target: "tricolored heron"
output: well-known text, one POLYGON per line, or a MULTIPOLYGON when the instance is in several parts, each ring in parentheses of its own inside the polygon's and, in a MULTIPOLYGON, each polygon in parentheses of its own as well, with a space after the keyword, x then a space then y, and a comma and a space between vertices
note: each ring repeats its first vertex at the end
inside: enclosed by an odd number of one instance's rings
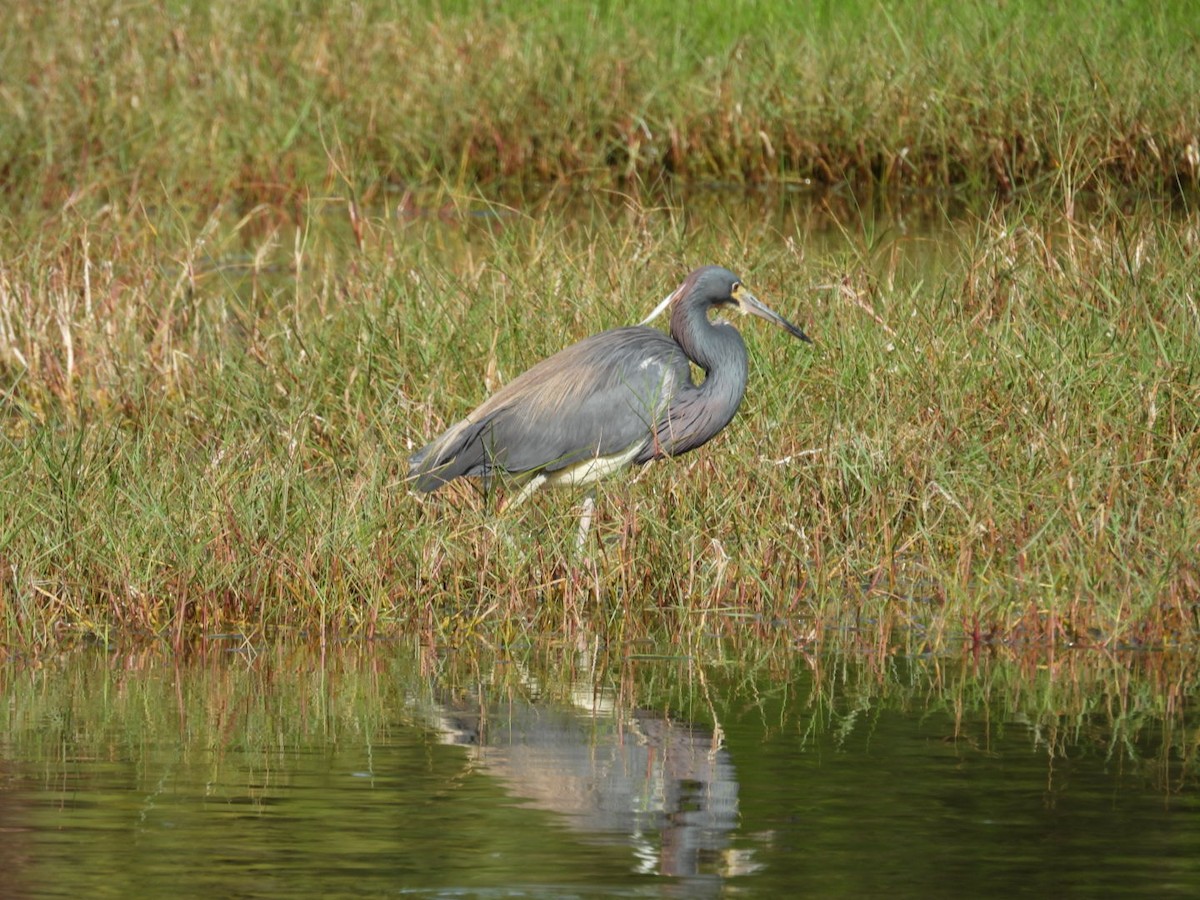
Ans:
POLYGON ((709 320, 709 310, 729 307, 770 320, 803 341, 812 342, 802 331, 755 298, 736 275, 723 267, 707 266, 694 270, 662 305, 670 304, 670 336, 645 324, 611 329, 579 341, 527 370, 411 457, 408 477, 417 491, 430 492, 460 476, 491 476, 498 473, 524 478, 524 486, 511 505, 518 504, 543 485, 587 484, 630 465, 687 452, 706 443, 732 420, 745 393, 749 358, 741 335, 729 322, 709 320), (690 364, 695 363, 705 374, 699 385, 692 380, 690 364))

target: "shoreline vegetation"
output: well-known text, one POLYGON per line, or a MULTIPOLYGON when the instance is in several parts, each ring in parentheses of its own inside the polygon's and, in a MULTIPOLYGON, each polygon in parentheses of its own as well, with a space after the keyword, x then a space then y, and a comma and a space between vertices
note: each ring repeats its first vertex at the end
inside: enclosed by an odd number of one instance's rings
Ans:
POLYGON ((367 206, 379 202, 376 192, 423 185, 528 187, 562 182, 623 187, 674 180, 884 188, 955 189, 1013 195, 1069 177, 1072 189, 1130 188, 1157 193, 1194 190, 1200 182, 1200 24, 1187 4, 1134 3, 1050 8, 1040 2, 888 5, 866 0, 798 6, 743 0, 692 4, 414 3, 401 15, 391 2, 301 3, 126 4, 81 2, 45 5, 14 0, 0 50, 6 69, 0 92, 0 185, 11 207, 139 203, 158 192, 205 207, 235 200, 242 207, 293 202, 349 178, 367 206))
POLYGON ((816 4, 805 19, 756 2, 612 11, 605 5, 415 5, 401 21, 391 4, 61 4, 52 9, 17 0, 0 52, 0 654, 37 655, 74 640, 148 639, 176 648, 216 634, 369 637, 417 634, 436 647, 594 634, 616 646, 695 644, 886 647, 917 654, 987 647, 1195 648, 1200 630, 1200 226, 1195 203, 1200 156, 1200 26, 1184 5, 1102 5, 1082 18, 1034 4, 816 4), (503 382, 575 338, 638 319, 698 261, 721 261, 818 341, 806 354, 749 325, 751 385, 736 421, 706 449, 605 483, 589 552, 573 552, 576 493, 556 492, 498 519, 469 485, 419 502, 402 483, 409 453, 503 382))

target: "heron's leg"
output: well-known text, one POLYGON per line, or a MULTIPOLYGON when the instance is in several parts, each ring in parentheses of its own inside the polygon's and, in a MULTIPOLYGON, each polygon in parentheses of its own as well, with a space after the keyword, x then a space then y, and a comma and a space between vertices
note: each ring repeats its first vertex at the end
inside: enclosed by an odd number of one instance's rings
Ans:
POLYGON ((590 490, 587 494, 583 502, 576 542, 576 551, 581 553, 584 548, 590 528, 595 506, 595 490, 590 490))
POLYGON ((526 483, 512 500, 504 503, 502 509, 506 510, 514 508, 522 503, 540 487, 547 481, 547 475, 540 473, 533 477, 526 483))

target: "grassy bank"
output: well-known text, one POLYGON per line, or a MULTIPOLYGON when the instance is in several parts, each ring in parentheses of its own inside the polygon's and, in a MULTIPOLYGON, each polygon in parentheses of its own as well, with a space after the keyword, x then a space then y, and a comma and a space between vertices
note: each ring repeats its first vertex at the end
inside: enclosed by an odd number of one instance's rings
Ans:
POLYGON ((370 205, 380 190, 436 182, 452 185, 654 181, 666 175, 687 180, 770 181, 979 188, 1013 194, 1068 172, 1075 187, 1195 188, 1200 172, 1200 25, 1188 4, 1095 4, 1087 9, 1030 2, 795 5, 764 3, 523 4, 520 8, 466 3, 316 3, 123 4, 75 1, 52 5, 14 0, 0 42, 0 190, 14 208, 154 204, 238 202, 245 211, 260 202, 294 202, 345 181, 370 205))
POLYGON ((1194 275, 1200 256, 1196 216, 1149 204, 1132 213, 1108 204, 1081 224, 1044 205, 1007 206, 914 240, 861 212, 839 223, 778 200, 547 206, 516 212, 445 197, 430 203, 441 215, 345 219, 345 205, 308 207, 298 228, 264 211, 242 220, 218 212, 199 230, 176 217, 115 209, 22 235, 0 265, 2 436, 0 440, 0 616, 6 644, 37 650, 68 636, 119 630, 173 643, 220 631, 361 635, 419 633, 435 645, 583 628, 614 640, 688 641, 715 632, 733 640, 943 649, 960 641, 1124 646, 1195 645, 1200 587, 1200 340, 1194 275), (583 557, 573 554, 575 493, 550 494, 498 520, 468 485, 419 501, 402 484, 408 453, 513 375, 573 338, 636 319, 699 260, 721 260, 818 340, 812 349, 748 322, 753 379, 735 424, 706 449, 603 487, 597 533, 583 557))
POLYGON ((517 11, 473 4, 265 4, 16 3, 0 40, 0 620, 6 644, 35 650, 114 628, 177 644, 212 632, 419 633, 435 645, 581 628, 614 639, 690 640, 713 631, 732 639, 942 649, 956 641, 1193 646, 1200 626, 1200 502, 1198 244, 1193 198, 1200 165, 1200 29, 1186 5, 1102 4, 1082 15, 1032 4, 830 4, 794 13, 774 4, 531 5, 517 11), (550 495, 498 522, 469 486, 421 504, 402 484, 408 453, 517 373, 574 338, 637 319, 696 263, 722 262, 818 340, 812 349, 750 324, 753 382, 735 427, 704 451, 613 483, 602 494, 598 535, 582 558, 573 552, 575 494, 550 495), (787 192, 696 192, 701 181, 835 184, 820 203, 790 203, 787 192), (904 211, 858 205, 845 186, 962 188, 908 193, 904 211), (945 211, 961 197, 984 198, 973 213, 945 211))

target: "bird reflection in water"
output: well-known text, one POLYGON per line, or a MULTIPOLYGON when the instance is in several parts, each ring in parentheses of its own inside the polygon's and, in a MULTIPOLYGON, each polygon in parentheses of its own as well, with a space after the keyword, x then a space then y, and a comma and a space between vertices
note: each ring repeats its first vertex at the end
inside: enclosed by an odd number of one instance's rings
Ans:
POLYGON ((731 756, 712 730, 641 709, 622 713, 609 698, 586 687, 568 705, 506 697, 502 704, 489 704, 472 695, 444 701, 436 725, 447 743, 470 746, 473 764, 537 808, 560 815, 571 830, 595 840, 621 840, 633 848, 639 872, 686 878, 695 895, 718 891, 724 877, 754 870, 752 861, 730 849, 731 836, 738 824, 738 782, 731 756))

